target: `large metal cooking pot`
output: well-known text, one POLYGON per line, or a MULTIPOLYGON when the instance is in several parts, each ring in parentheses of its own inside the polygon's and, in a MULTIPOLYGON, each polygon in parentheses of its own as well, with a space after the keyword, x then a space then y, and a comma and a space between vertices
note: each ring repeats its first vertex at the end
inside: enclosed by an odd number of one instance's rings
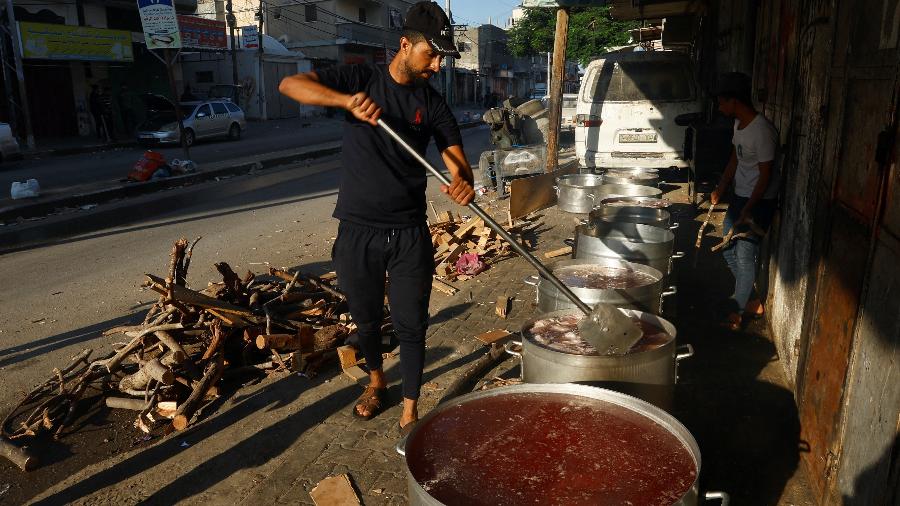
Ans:
MULTIPOLYGON (((554 485, 572 483, 576 481, 560 480, 559 471, 553 466, 538 469, 538 473, 504 473, 504 482, 482 487, 475 483, 475 490, 459 501, 444 503, 433 496, 415 479, 428 471, 419 466, 426 465, 445 464, 449 476, 457 477, 454 481, 461 484, 469 483, 469 476, 479 477, 490 470, 479 465, 477 449, 486 443, 511 435, 497 431, 472 435, 471 427, 483 427, 483 420, 499 417, 505 420, 517 413, 501 412, 503 400, 520 399, 526 395, 535 402, 570 398, 572 402, 591 400, 603 401, 609 409, 619 411, 635 420, 637 427, 643 427, 645 432, 662 430, 682 445, 692 458, 696 474, 692 484, 682 496, 672 502, 673 506, 693 506, 698 504, 698 482, 701 471, 701 456, 698 445, 688 430, 672 416, 660 409, 639 399, 613 391, 581 385, 565 384, 523 384, 470 393, 441 404, 432 410, 417 423, 409 435, 397 444, 396 451, 404 457, 404 466, 407 476, 409 504, 413 506, 449 506, 477 504, 516 503, 519 491, 534 486, 533 480, 551 481, 554 485), (444 454, 428 455, 428 450, 438 441, 466 446, 467 461, 444 459, 444 454), (435 428, 442 425, 452 428, 435 434, 435 428), (423 457, 429 457, 431 462, 423 461, 423 457), (453 433, 456 426, 461 433, 453 433), (476 410, 472 406, 485 408, 476 410)), ((527 442, 545 438, 549 428, 542 424, 526 424, 516 425, 514 432, 522 442, 505 446, 510 453, 506 461, 513 467, 526 468, 532 463, 529 455, 533 450, 527 442)), ((720 499, 723 506, 729 506, 729 496, 722 492, 707 492, 703 499, 720 499)), ((575 473, 582 474, 583 470, 563 469, 563 473, 575 473)), ((572 410, 572 417, 584 416, 580 411, 572 410)), ((560 447, 560 451, 569 451, 568 447, 560 447)))
POLYGON ((593 174, 570 174, 561 176, 556 179, 557 205, 560 209, 566 212, 585 214, 589 212, 594 206, 597 199, 595 193, 596 189, 602 184, 601 176, 593 174))
POLYGON ((673 230, 679 227, 677 223, 671 224, 671 214, 666 210, 640 206, 603 206, 601 205, 592 210, 589 214, 586 224, 596 222, 616 222, 633 223, 653 226, 673 230))
POLYGON ((604 258, 617 259, 648 265, 666 274, 671 273, 672 259, 684 257, 682 252, 673 253, 674 233, 670 230, 652 226, 627 223, 595 222, 591 224, 577 226, 573 244, 573 257, 577 259, 604 258))
POLYGON ((603 184, 636 185, 655 187, 659 185, 660 179, 658 174, 642 172, 608 172, 603 175, 603 184))
MULTIPOLYGON (((601 302, 621 307, 660 314, 664 298, 677 293, 674 285, 663 292, 663 273, 649 266, 615 259, 565 259, 551 263, 546 267, 556 274, 564 268, 577 266, 617 268, 635 272, 655 280, 649 283, 629 288, 615 289, 603 289, 578 287, 565 283, 582 301, 591 306, 601 302)), ((538 274, 525 279, 525 283, 536 286, 536 300, 540 312, 556 311, 562 309, 575 308, 574 304, 551 283, 538 274)))
POLYGON ((668 209, 672 204, 672 202, 666 199, 646 197, 609 197, 600 200, 600 206, 616 207, 623 206, 639 206, 660 209, 668 209))
POLYGON ((655 168, 647 167, 610 167, 605 169, 605 173, 641 174, 659 174, 659 169, 655 168))
POLYGON ((663 191, 658 188, 650 186, 645 186, 633 184, 603 184, 594 190, 595 199, 598 206, 602 199, 618 197, 640 197, 661 198, 663 191))
POLYGON ((693 348, 688 344, 676 348, 676 329, 668 320, 642 311, 624 309, 620 310, 630 317, 639 319, 664 330, 671 338, 663 345, 647 351, 635 352, 620 356, 592 355, 577 355, 549 348, 538 343, 528 331, 537 320, 579 313, 576 308, 542 314, 537 318, 526 321, 521 330, 522 342, 513 341, 507 344, 506 352, 521 358, 522 380, 527 383, 584 383, 607 388, 640 398, 668 411, 673 407, 674 387, 677 380, 677 365, 679 361, 693 355, 693 348), (521 352, 514 350, 520 346, 521 352))

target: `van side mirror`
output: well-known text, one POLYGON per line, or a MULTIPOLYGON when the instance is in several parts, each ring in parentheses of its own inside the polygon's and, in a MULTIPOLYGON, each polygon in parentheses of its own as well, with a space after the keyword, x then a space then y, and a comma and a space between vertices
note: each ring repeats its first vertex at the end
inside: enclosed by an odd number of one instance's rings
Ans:
POLYGON ((695 123, 700 121, 702 118, 702 113, 697 112, 693 113, 687 113, 676 116, 674 122, 675 120, 676 125, 684 127, 689 126, 695 123))

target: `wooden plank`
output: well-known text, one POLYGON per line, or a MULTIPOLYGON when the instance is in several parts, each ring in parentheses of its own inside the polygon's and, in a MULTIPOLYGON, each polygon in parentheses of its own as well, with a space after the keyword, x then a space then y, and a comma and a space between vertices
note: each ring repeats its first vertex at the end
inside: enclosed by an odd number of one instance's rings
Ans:
POLYGON ((458 244, 453 247, 450 252, 446 257, 444 261, 451 266, 455 266, 455 264, 460 255, 466 251, 466 245, 462 244, 458 244))
POLYGON ((498 297, 495 303, 495 311, 497 315, 501 318, 506 319, 508 314, 511 298, 505 295, 503 295, 498 297))
POLYGON ((506 338, 512 334, 504 329, 495 329, 475 336, 475 338, 484 343, 488 345, 506 338))
POLYGON ((561 256, 568 255, 572 253, 572 246, 565 246, 565 247, 550 251, 544 254, 545 258, 553 258, 561 256))
POLYGON ((478 227, 483 226, 483 220, 477 217, 470 220, 459 228, 453 235, 457 240, 461 241, 469 235, 478 227))
POLYGON ((434 278, 432 284, 432 289, 437 290, 448 295, 453 295, 459 292, 457 288, 441 280, 434 278))
POLYGON ((340 363, 342 369, 346 369, 358 365, 358 360, 356 354, 356 349, 351 346, 344 345, 337 348, 337 352, 340 363))
POLYGON ((310 491, 310 496, 316 506, 352 506, 361 504, 347 474, 342 474, 337 476, 332 476, 322 480, 310 491))
POLYGON ((550 99, 549 110, 549 120, 547 140, 547 159, 546 172, 551 173, 558 168, 559 142, 559 133, 561 125, 561 119, 563 84, 565 73, 566 59, 563 55, 567 53, 569 21, 569 12, 567 8, 559 8, 557 11, 553 54, 562 56, 553 58, 552 65, 549 95, 550 99))
POLYGON ((343 369, 343 373, 350 378, 357 382, 361 381, 363 379, 368 378, 368 374, 360 367, 358 365, 354 365, 345 369, 343 369))

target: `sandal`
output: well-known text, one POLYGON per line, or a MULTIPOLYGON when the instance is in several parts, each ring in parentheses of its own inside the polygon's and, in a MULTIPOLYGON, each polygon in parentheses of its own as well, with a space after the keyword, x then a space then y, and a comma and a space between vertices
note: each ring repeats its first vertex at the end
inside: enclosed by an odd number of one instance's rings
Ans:
POLYGON ((744 315, 750 317, 754 319, 759 319, 765 316, 765 307, 759 299, 754 299, 748 302, 745 308, 744 315))
POLYGON ((383 411, 386 403, 386 399, 387 389, 368 386, 364 391, 352 408, 352 415, 357 418, 365 420, 369 420, 373 418, 383 411), (361 414, 358 409, 360 407, 369 412, 368 416, 361 414))
POLYGON ((720 325, 729 331, 736 332, 741 330, 742 320, 741 316, 734 313, 730 313, 725 321, 720 324, 720 325))

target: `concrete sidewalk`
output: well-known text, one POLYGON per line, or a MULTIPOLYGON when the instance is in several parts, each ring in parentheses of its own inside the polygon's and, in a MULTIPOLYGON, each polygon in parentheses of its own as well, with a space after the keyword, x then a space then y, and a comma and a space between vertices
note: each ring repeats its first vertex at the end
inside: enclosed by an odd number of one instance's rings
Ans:
MULTIPOLYGON (((407 504, 404 463, 393 449, 400 437, 397 425, 400 409, 396 405, 371 421, 357 420, 350 412, 362 388, 344 376, 334 363, 312 380, 293 375, 277 377, 244 387, 207 409, 202 421, 188 431, 172 435, 145 449, 134 451, 84 469, 40 495, 34 504, 178 504, 312 504, 308 491, 322 478, 341 473, 349 474, 366 505, 407 504)), ((763 322, 754 322, 742 333, 728 333, 717 326, 716 302, 727 296, 730 281, 719 256, 703 252, 697 269, 690 268, 687 258, 674 275, 680 287, 676 310, 664 316, 677 326, 679 343, 692 343, 697 355, 680 363, 675 415, 692 431, 702 450, 701 489, 731 492, 735 504, 774 505, 813 505, 804 471, 799 464, 799 434, 796 407, 763 322)), ((421 416, 444 399, 467 391, 472 385, 463 381, 491 362, 488 349, 473 336, 498 327, 513 331, 535 314, 534 289, 521 281, 534 270, 519 257, 500 262, 468 282, 455 283, 461 291, 452 297, 433 292, 421 416), (497 318, 493 303, 499 295, 514 297, 508 320, 497 318)), ((542 221, 536 254, 558 248, 576 225, 578 216, 563 213, 554 208, 537 213, 542 221)), ((669 186, 668 198, 678 201, 673 211, 680 223, 678 246, 692 246, 698 225, 697 212, 686 203, 685 185, 669 186)), ((520 372, 517 363, 509 359, 482 376, 516 377, 520 372)), ((386 364, 394 404, 400 399, 396 358, 386 364)), ((719 239, 708 236, 704 241, 705 251, 719 239)))

